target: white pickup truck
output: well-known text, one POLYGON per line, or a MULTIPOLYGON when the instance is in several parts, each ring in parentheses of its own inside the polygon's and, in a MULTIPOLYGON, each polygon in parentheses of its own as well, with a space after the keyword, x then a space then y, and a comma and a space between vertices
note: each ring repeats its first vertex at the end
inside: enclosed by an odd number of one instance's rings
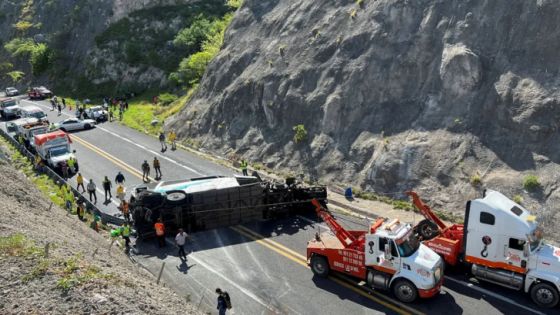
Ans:
MULTIPOLYGON (((34 140, 35 148, 37 152, 46 163, 56 171, 60 171, 61 163, 63 162, 67 162, 71 157, 75 159, 75 156, 70 146, 71 140, 68 134, 62 131, 58 130, 53 132, 43 134, 35 135, 34 140)), ((78 170, 78 164, 76 160, 75 169, 78 170)))

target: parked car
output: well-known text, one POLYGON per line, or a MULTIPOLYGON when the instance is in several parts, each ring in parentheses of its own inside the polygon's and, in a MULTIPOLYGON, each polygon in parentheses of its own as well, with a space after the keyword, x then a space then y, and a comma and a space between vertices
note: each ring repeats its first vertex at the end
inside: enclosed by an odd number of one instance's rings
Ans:
POLYGON ((92 119, 83 119, 83 120, 76 118, 69 118, 54 124, 55 127, 60 130, 65 131, 85 130, 93 128, 96 123, 96 121, 92 119))
POLYGON ((29 98, 32 100, 37 99, 37 100, 41 100, 53 97, 53 93, 45 87, 43 86, 39 86, 41 87, 35 87, 31 89, 28 93, 29 98))
POLYGON ((108 112, 101 106, 94 106, 86 109, 84 113, 85 118, 90 119, 92 119, 98 122, 102 121, 106 121, 108 118, 108 112))
POLYGON ((8 119, 13 117, 17 117, 17 116, 19 112, 19 107, 17 104, 16 100, 14 98, 8 97, 10 98, 0 98, 0 116, 4 119, 8 119))
POLYGON ((5 96, 15 96, 19 95, 19 91, 15 88, 13 87, 9 87, 5 89, 5 96))
POLYGON ((32 105, 28 106, 27 106, 19 108, 18 112, 18 116, 21 118, 27 118, 31 117, 39 119, 41 121, 48 122, 48 118, 44 111, 40 108, 36 106, 32 105))

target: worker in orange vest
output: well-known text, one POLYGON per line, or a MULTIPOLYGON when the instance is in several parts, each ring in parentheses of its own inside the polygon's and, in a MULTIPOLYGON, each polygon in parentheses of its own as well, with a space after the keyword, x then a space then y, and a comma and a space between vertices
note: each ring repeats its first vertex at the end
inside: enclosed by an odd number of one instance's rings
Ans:
POLYGON ((161 219, 158 219, 154 226, 156 235, 157 238, 159 243, 159 247, 164 247, 165 245, 165 228, 163 223, 161 219))

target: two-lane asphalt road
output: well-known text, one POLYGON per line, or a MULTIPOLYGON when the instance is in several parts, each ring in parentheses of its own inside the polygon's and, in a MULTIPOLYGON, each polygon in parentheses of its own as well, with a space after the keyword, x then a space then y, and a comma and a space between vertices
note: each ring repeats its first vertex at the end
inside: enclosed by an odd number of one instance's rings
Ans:
MULTIPOLYGON (((469 314, 559 314, 558 309, 545 311, 534 306, 527 295, 492 285, 471 283, 467 277, 458 272, 447 277, 442 293, 433 299, 421 300, 409 305, 402 305, 386 292, 370 291, 361 288, 357 282, 335 277, 324 279, 314 277, 306 264, 306 243, 316 232, 328 229, 311 216, 249 224, 195 233, 188 247, 193 250, 185 263, 178 259, 170 238, 166 248, 161 249, 151 242, 137 244, 141 253, 132 257, 152 273, 158 274, 164 261, 162 281, 195 304, 208 311, 215 310, 215 287, 221 287, 231 294, 235 314, 469 314)), ((100 124, 91 130, 72 133, 73 146, 76 150, 81 172, 87 179, 92 178, 100 188, 103 176, 107 176, 113 181, 117 172, 122 171, 126 178, 126 186, 128 190, 142 182, 140 166, 144 160, 152 161, 157 156, 162 165, 163 179, 167 180, 214 175, 231 175, 231 170, 183 150, 160 152, 160 145, 157 139, 113 122, 100 124)), ((44 108, 51 121, 55 122, 75 114, 67 111, 60 116, 50 110, 48 102, 31 102, 44 108)), ((351 228, 362 228, 356 218, 340 215, 340 223, 351 228)), ((104 211, 116 213, 115 202, 102 207, 104 211)), ((104 198, 98 193, 99 205, 104 198)), ((21 100, 22 107, 30 102, 21 100)))

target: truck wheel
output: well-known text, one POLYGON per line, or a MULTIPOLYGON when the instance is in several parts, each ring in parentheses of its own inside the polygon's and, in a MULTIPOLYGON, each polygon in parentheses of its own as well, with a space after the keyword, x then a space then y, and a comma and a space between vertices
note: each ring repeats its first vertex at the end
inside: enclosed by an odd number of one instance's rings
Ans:
POLYGON ((321 277, 326 278, 328 275, 330 270, 328 262, 325 257, 314 255, 311 259, 311 269, 314 274, 321 277))
POLYGON ((88 130, 91 129, 91 125, 89 124, 85 124, 84 127, 84 129, 88 130))
POLYGON ((531 297, 534 302, 538 305, 542 307, 551 308, 555 307, 559 301, 559 294, 557 290, 551 285, 547 283, 538 283, 532 287, 531 292, 531 297))
POLYGON ((166 199, 167 203, 172 205, 183 204, 185 199, 186 199, 186 193, 182 191, 170 191, 166 193, 166 199))
POLYGON ((418 293, 416 288, 413 283, 407 280, 403 279, 399 279, 393 286, 393 292, 397 299, 401 301, 406 303, 410 303, 416 300, 418 293))
POLYGON ((417 232, 421 235, 424 240, 428 240, 433 238, 439 234, 439 230, 437 225, 433 222, 431 220, 425 219, 420 222, 417 227, 417 232))

